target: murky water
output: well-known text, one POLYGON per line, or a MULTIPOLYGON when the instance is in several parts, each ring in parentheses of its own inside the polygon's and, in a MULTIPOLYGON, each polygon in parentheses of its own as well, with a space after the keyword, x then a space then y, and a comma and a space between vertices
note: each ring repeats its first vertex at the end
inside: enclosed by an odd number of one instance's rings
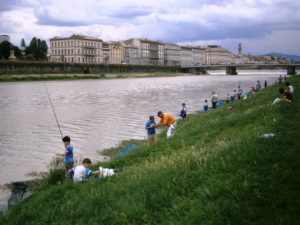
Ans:
POLYGON ((29 179, 25 174, 32 171, 46 171, 47 167, 55 153, 63 151, 63 145, 61 141, 60 133, 46 92, 45 85, 47 86, 63 134, 71 137, 76 159, 80 160, 85 157, 89 157, 94 161, 103 160, 99 154, 103 149, 116 146, 120 141, 130 139, 146 139, 144 125, 150 115, 155 115, 160 110, 177 115, 181 108, 181 103, 185 102, 189 113, 202 110, 204 99, 209 99, 212 91, 216 91, 220 98, 224 98, 227 92, 231 92, 240 85, 247 92, 251 86, 255 86, 257 80, 267 80, 270 85, 287 71, 277 71, 248 71, 240 72, 238 76, 227 76, 222 72, 215 72, 208 76, 186 76, 166 78, 149 78, 127 79, 99 80, 64 81, 0 83, 0 159, 2 166, 0 173, 0 184, 29 179))

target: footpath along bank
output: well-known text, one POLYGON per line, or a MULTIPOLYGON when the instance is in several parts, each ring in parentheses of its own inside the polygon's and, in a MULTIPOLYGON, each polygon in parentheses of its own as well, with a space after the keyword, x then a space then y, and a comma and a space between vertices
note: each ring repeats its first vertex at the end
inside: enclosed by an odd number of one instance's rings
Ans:
POLYGON ((297 224, 300 220, 299 210, 300 184, 300 99, 300 80, 298 76, 288 78, 295 90, 293 103, 282 102, 276 105, 271 104, 278 95, 279 86, 263 90, 244 100, 232 104, 230 110, 226 107, 205 113, 190 116, 183 122, 178 124, 176 136, 172 139, 168 140, 162 135, 157 142, 150 146, 139 146, 137 150, 133 151, 127 156, 119 157, 100 165, 106 167, 117 168, 121 171, 111 178, 100 180, 92 180, 79 184, 64 182, 53 184, 49 182, 34 194, 2 215, 0 219, 0 224, 141 224, 255 224, 259 225, 280 224, 297 224), (264 138, 260 136, 266 133, 276 134, 273 138, 264 138))

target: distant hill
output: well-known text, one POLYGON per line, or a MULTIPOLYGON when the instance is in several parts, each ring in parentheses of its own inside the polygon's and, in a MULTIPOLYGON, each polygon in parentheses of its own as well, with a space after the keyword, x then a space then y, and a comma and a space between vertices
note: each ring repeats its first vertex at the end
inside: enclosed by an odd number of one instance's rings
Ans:
POLYGON ((271 52, 273 53, 263 54, 265 55, 278 57, 287 58, 294 61, 295 62, 300 62, 300 56, 296 55, 285 54, 281 53, 277 53, 271 52))

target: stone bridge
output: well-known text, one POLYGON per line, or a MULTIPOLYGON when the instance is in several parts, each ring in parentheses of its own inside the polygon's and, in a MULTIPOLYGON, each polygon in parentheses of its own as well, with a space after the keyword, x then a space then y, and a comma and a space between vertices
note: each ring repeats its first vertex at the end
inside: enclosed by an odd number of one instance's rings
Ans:
POLYGON ((286 69, 287 71, 287 75, 295 75, 296 73, 296 68, 300 68, 300 63, 272 63, 265 63, 261 64, 255 63, 253 64, 228 64, 208 65, 210 64, 205 65, 193 66, 181 66, 181 72, 187 73, 200 74, 207 74, 207 70, 210 69, 225 69, 227 75, 238 75, 237 68, 250 69, 279 69, 277 68, 286 69))

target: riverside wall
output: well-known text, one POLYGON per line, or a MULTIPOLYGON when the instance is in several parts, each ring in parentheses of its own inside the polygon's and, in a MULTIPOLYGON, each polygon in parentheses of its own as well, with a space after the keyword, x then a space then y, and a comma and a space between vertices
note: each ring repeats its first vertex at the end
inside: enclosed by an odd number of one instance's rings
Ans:
POLYGON ((118 64, 97 64, 75 63, 60 63, 50 62, 28 61, 0 61, 0 75, 26 74, 90 74, 88 73, 95 74, 109 73, 120 72, 180 72, 180 67, 161 66, 151 65, 140 65, 118 64))

